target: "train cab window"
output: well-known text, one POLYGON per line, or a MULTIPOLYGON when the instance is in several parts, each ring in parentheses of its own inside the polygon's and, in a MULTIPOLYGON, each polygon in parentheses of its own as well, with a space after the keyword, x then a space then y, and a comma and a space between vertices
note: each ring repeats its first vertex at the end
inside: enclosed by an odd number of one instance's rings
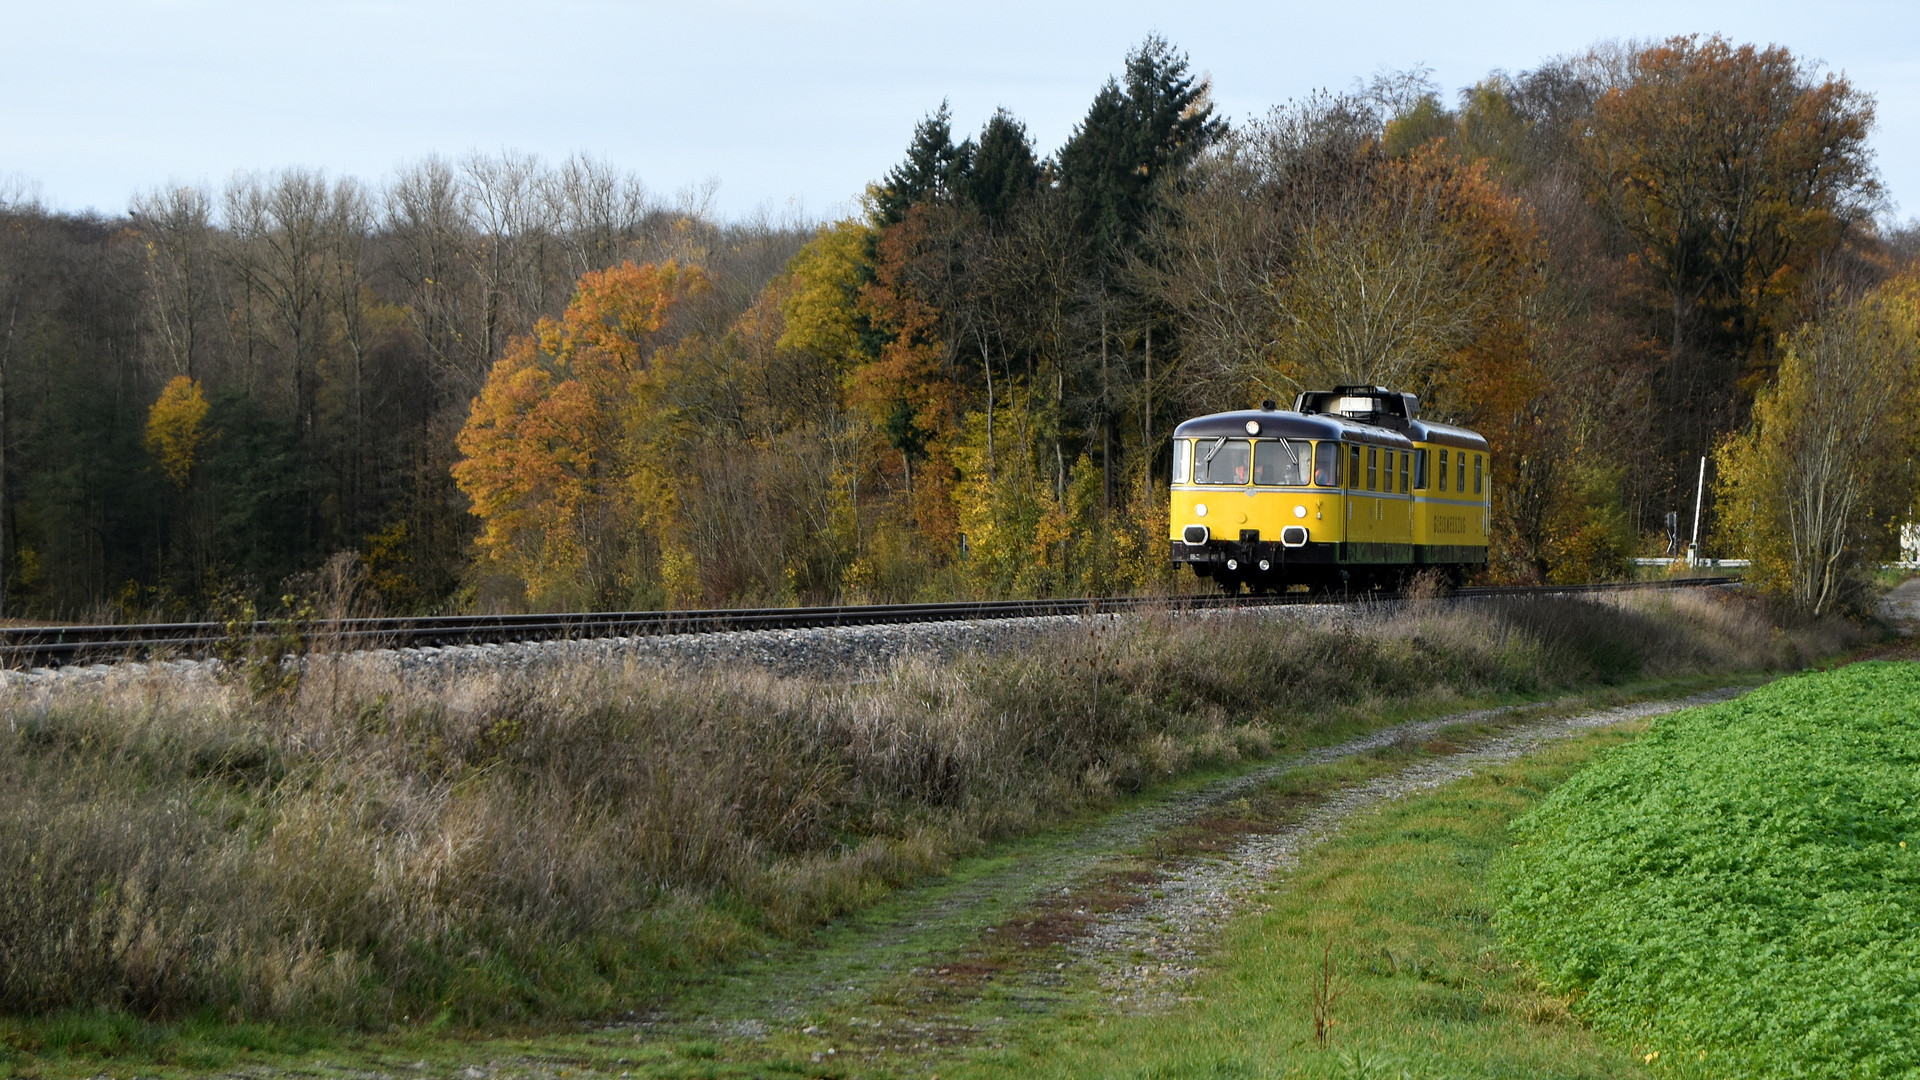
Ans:
POLYGON ((1250 447, 1248 440, 1219 438, 1212 440, 1197 440, 1194 461, 1194 482, 1199 484, 1218 485, 1244 485, 1248 482, 1250 447))
POLYGON ((1173 447, 1172 483, 1179 484, 1188 482, 1192 451, 1192 444, 1190 440, 1174 440, 1173 447))
POLYGON ((1467 455, 1463 452, 1456 454, 1457 464, 1457 481, 1455 489, 1458 493, 1464 494, 1467 490, 1467 455))
POLYGON ((1339 487, 1341 482, 1340 469, 1341 452, 1339 443, 1332 441, 1323 441, 1316 444, 1315 451, 1313 484, 1322 487, 1339 487))
POLYGON ((1474 457, 1474 482, 1473 489, 1475 494, 1481 494, 1483 487, 1483 455, 1477 454, 1474 457))
POLYGON ((1408 451, 1401 451, 1399 458, 1399 490, 1401 494, 1409 494, 1411 490, 1410 485, 1410 461, 1412 454, 1408 451))
POLYGON ((1442 449, 1439 453, 1438 467, 1437 471, 1438 477, 1438 489, 1443 492, 1447 490, 1448 486, 1449 462, 1449 451, 1442 449))
POLYGON ((1424 490, 1428 487, 1429 459, 1429 450, 1423 448, 1414 451, 1414 469, 1413 486, 1415 490, 1424 490))
POLYGON ((1258 485, 1308 485, 1312 466, 1312 445, 1306 440, 1274 440, 1258 440, 1254 445, 1254 483, 1258 485))
POLYGON ((1348 461, 1348 483, 1351 488, 1357 490, 1361 488, 1363 480, 1361 448, 1357 445, 1349 446, 1348 461))

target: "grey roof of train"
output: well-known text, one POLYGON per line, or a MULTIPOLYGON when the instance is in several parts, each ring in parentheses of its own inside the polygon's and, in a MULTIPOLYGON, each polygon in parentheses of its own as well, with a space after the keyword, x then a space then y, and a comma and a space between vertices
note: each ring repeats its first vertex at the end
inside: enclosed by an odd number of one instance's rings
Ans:
POLYGON ((1256 437, 1332 439, 1409 449, 1415 441, 1485 450, 1488 444, 1483 436, 1466 428, 1417 420, 1411 421, 1406 432, 1394 428, 1365 424, 1334 414, 1303 414, 1287 410, 1240 410, 1197 417, 1180 424, 1174 431, 1174 438, 1247 437, 1246 424, 1250 421, 1260 424, 1256 437))

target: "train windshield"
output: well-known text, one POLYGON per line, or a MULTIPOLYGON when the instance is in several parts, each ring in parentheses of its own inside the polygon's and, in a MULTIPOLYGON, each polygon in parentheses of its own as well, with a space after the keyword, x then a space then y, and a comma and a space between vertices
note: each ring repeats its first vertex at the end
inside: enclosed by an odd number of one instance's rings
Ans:
POLYGON ((1196 441, 1194 460, 1194 482, 1198 484, 1227 485, 1245 485, 1248 481, 1250 446, 1246 439, 1213 439, 1196 441))
POLYGON ((1305 485, 1309 483, 1312 454, 1311 444, 1305 440, 1262 440, 1254 444, 1254 483, 1260 485, 1305 485))

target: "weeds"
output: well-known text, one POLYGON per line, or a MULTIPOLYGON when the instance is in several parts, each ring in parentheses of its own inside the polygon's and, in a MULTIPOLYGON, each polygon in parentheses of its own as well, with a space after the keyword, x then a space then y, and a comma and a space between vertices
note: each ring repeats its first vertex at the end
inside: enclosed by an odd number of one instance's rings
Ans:
POLYGON ((1257 614, 1146 618, 1060 632, 1040 649, 940 663, 908 660, 858 687, 747 670, 577 664, 440 677, 402 676, 374 656, 328 656, 327 676, 269 688, 153 674, 5 690, 0 743, 0 1011, 17 1015, 93 1009, 173 1017, 195 1014, 369 1027, 434 1016, 459 1024, 606 1014, 647 1001, 704 966, 775 936, 797 935, 902 883, 943 871, 960 854, 1194 768, 1263 756, 1361 712, 1457 697, 1517 694, 1625 677, 1799 665, 1845 641, 1839 623, 1777 630, 1761 609, 1728 598, 1660 597, 1414 605, 1325 625, 1257 614))
POLYGON ((1323 946, 1321 962, 1315 973, 1311 999, 1313 1036, 1316 1047, 1323 1050, 1329 1047, 1335 1022, 1332 1010, 1341 995, 1338 973, 1333 957, 1331 942, 1323 946))

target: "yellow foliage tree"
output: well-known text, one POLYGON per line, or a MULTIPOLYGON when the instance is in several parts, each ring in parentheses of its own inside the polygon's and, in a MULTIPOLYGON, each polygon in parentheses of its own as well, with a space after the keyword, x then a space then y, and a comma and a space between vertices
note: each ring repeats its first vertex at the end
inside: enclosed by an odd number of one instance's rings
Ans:
POLYGON ((678 303, 708 286, 703 270, 670 262, 641 265, 631 263, 583 275, 562 318, 540 320, 533 334, 515 339, 493 367, 456 442, 464 458, 453 466, 454 478, 485 525, 477 542, 488 559, 525 581, 530 601, 596 604, 607 602, 621 583, 622 536, 670 510, 671 490, 635 456, 630 427, 657 382, 665 329, 678 303))
POLYGON ((169 381, 149 411, 145 435, 145 447, 155 456, 168 479, 178 487, 185 488, 200 451, 211 434, 204 425, 209 405, 197 380, 180 374, 169 381))
POLYGON ((985 414, 968 414, 964 434, 955 449, 961 480, 955 493, 958 530, 966 539, 964 571, 971 588, 990 596, 1031 596, 1057 594, 1064 587, 1070 524, 1051 475, 1039 455, 1049 436, 1024 389, 1012 391, 999 417, 1000 442, 992 469, 988 464, 985 414))
POLYGON ((1757 397, 1751 426, 1716 447, 1716 536, 1724 549, 1752 559, 1751 581, 1816 616, 1857 601, 1864 569, 1893 548, 1897 528, 1912 512, 1915 489, 1913 449, 1917 425, 1916 394, 1920 381, 1920 283, 1899 279, 1791 334, 1783 347, 1776 383, 1757 397))
POLYGON ((873 331, 859 311, 860 290, 873 279, 874 228, 862 221, 851 219, 822 227, 813 240, 803 247, 789 263, 779 308, 783 321, 778 346, 810 353, 845 371, 874 358, 867 340, 873 331))

